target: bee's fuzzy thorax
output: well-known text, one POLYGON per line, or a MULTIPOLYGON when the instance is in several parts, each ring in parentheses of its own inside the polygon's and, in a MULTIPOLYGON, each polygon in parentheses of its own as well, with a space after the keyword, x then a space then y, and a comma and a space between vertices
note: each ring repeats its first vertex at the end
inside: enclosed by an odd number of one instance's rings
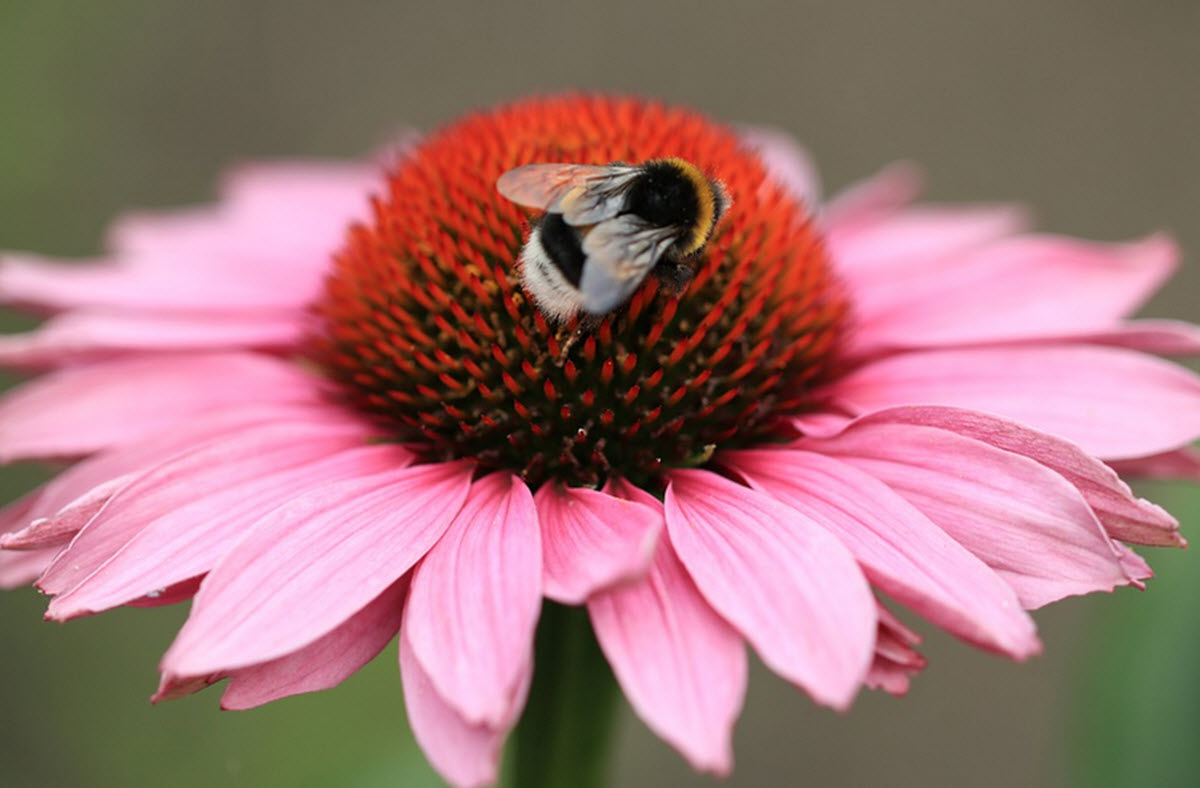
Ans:
POLYGON ((847 308, 821 242, 804 211, 786 189, 770 180, 761 161, 732 131, 693 112, 631 98, 570 96, 526 101, 468 117, 432 135, 398 164, 373 204, 373 218, 350 231, 318 303, 310 356, 335 384, 336 396, 387 424, 399 440, 422 445, 431 457, 473 457, 485 466, 511 468, 535 485, 549 479, 592 486, 615 474, 652 486, 663 468, 703 463, 715 447, 746 445, 778 433, 779 418, 810 408, 812 391, 835 372, 847 308), (614 313, 585 323, 552 324, 522 291, 517 262, 530 230, 528 213, 495 191, 500 174, 529 162, 556 161, 601 164, 681 159, 708 193, 702 209, 718 217, 723 196, 712 189, 710 178, 720 179, 732 204, 694 260, 695 276, 681 293, 667 293, 653 277, 614 313))

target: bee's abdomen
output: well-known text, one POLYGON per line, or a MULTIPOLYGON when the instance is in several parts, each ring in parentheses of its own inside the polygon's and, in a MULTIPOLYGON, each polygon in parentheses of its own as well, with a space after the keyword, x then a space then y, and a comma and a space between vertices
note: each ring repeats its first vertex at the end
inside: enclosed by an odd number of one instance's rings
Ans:
POLYGON ((585 258, 579 232, 565 222, 561 214, 549 213, 542 218, 540 225, 540 241, 547 255, 570 284, 575 287, 579 286, 585 258))

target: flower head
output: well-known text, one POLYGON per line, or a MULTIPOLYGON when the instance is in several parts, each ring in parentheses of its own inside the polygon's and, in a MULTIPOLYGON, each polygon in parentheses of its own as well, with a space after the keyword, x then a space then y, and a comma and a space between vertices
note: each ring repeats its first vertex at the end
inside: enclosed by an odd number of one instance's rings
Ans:
POLYGON ((113 231, 111 260, 79 267, 8 255, 0 268, 0 297, 53 315, 39 330, 0 342, 0 362, 42 373, 0 401, 0 459, 72 459, 61 475, 3 512, 0 582, 31 582, 53 597, 47 616, 62 620, 121 606, 193 601, 191 615, 163 660, 160 699, 229 679, 221 703, 236 709, 335 685, 375 656, 397 634, 408 717, 431 762, 456 786, 492 782, 504 737, 520 716, 532 676, 532 643, 543 598, 587 608, 596 637, 634 710, 698 768, 723 773, 731 767, 730 734, 743 700, 748 643, 770 668, 824 704, 845 709, 863 684, 900 694, 923 665, 915 635, 876 599, 875 591, 976 646, 1021 660, 1040 648, 1028 610, 1067 596, 1143 582, 1150 570, 1125 544, 1182 544, 1174 519, 1133 495, 1106 461, 1135 473, 1194 464, 1187 445, 1200 434, 1200 382, 1190 372, 1146 354, 1195 353, 1200 339, 1189 324, 1125 319, 1170 273, 1176 250, 1164 237, 1113 246, 1027 233, 1011 208, 917 206, 912 172, 893 169, 818 207, 812 169, 797 146, 773 132, 735 132, 694 113, 630 98, 570 97, 531 100, 470 116, 397 153, 385 179, 370 166, 264 166, 235 172, 217 209, 124 219, 113 231), (632 163, 677 156, 724 183, 732 202, 680 291, 650 279, 611 314, 558 326, 522 290, 517 264, 532 218, 494 188, 501 173, 530 162, 632 163))

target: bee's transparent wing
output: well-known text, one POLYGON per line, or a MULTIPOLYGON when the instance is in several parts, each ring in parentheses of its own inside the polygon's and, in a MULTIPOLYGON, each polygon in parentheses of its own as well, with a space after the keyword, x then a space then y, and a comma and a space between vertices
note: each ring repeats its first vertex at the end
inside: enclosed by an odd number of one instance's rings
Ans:
POLYGON ((635 215, 626 214, 600 223, 587 234, 582 245, 586 258, 580 282, 584 310, 594 314, 604 314, 613 310, 631 296, 668 248, 679 237, 677 228, 651 226, 635 215))
POLYGON ((562 214, 565 221, 572 226, 586 226, 612 218, 623 208, 625 191, 642 170, 638 167, 627 165, 598 166, 575 164, 529 164, 507 171, 497 181, 497 189, 504 197, 518 204, 562 214))

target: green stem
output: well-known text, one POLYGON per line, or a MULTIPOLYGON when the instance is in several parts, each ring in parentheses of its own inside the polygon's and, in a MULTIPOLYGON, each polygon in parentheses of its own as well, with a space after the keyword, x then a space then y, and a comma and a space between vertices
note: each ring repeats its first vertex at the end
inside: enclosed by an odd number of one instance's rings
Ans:
POLYGON ((619 694, 612 674, 592 632, 585 608, 565 607, 547 602, 543 608, 535 643, 535 673, 525 711, 509 742, 502 785, 512 788, 603 788, 607 774, 608 755, 619 694))

